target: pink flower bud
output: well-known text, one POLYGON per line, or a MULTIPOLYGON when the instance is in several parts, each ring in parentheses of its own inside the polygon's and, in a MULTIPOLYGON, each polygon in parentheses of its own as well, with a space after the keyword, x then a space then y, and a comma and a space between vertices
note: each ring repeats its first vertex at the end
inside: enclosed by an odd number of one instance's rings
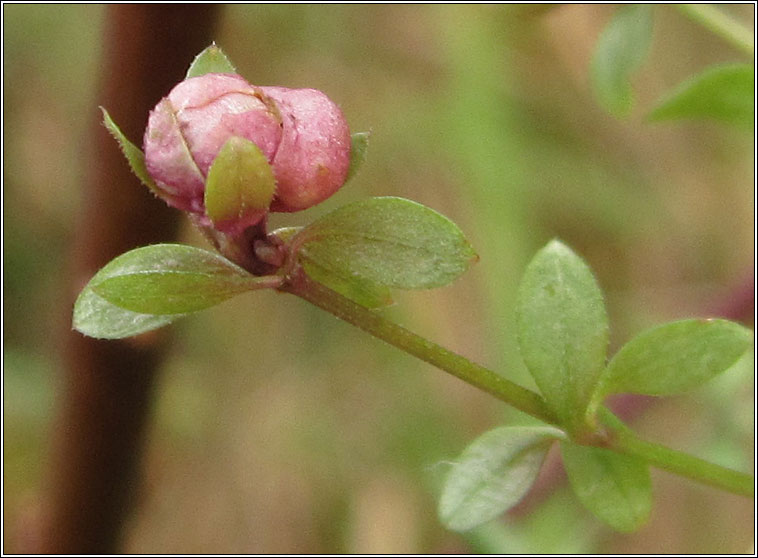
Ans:
POLYGON ((255 143, 271 165, 276 183, 275 193, 269 208, 261 208, 259 212, 245 212, 244 223, 237 223, 234 228, 253 225, 263 217, 267 210, 287 212, 302 210, 323 201, 337 191, 345 181, 349 165, 351 139, 348 126, 340 109, 321 92, 311 89, 292 90, 279 87, 255 87, 236 74, 210 74, 187 79, 176 86, 151 112, 144 140, 146 167, 166 202, 175 207, 195 213, 210 224, 205 214, 204 197, 206 179, 211 165, 224 144, 234 135, 255 143))

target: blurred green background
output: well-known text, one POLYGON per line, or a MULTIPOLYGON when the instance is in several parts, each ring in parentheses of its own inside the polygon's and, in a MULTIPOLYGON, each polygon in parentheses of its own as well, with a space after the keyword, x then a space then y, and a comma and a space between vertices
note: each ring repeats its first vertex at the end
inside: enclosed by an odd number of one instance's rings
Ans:
MULTIPOLYGON (((613 6, 231 5, 225 7, 216 40, 246 78, 254 84, 320 88, 342 106, 353 131, 373 130, 368 158, 355 180, 325 203, 303 213, 274 217, 272 227, 304 223, 342 204, 374 195, 400 195, 428 205, 459 223, 482 260, 456 284, 436 291, 396 293, 397 304, 383 313, 424 336, 530 386, 515 348, 513 326, 514 291, 529 257, 551 237, 560 237, 589 261, 605 293, 612 325, 612 351, 642 328, 679 317, 706 315, 750 276, 754 263, 753 135, 715 123, 646 124, 645 115, 659 97, 687 77, 716 62, 743 61, 740 54, 670 7, 656 7, 652 53, 633 81, 638 104, 629 118, 620 122, 600 109, 589 86, 588 65, 597 36, 613 12, 613 6)), ((138 501, 127 527, 125 551, 134 553, 277 552, 422 553, 487 552, 601 552, 670 553, 748 552, 753 541, 753 503, 654 470, 655 503, 651 522, 636 534, 622 535, 605 528, 580 507, 560 481, 525 513, 512 514, 464 536, 445 531, 436 520, 436 499, 449 462, 476 436, 497 425, 527 420, 490 397, 371 338, 295 298, 266 292, 245 295, 177 323, 156 393, 138 501)), ((92 5, 4 5, 3 326, 4 550, 12 553, 41 492, 58 387, 59 335, 71 312, 62 295, 68 250, 81 202, 79 185, 87 164, 81 148, 99 103, 96 92, 105 8, 92 5)), ((645 436, 740 470, 753 468, 753 370, 736 370, 689 396, 658 401, 634 424, 645 436)), ((752 27, 753 5, 725 8, 752 27)), ((182 240, 207 246, 187 222, 182 240)))

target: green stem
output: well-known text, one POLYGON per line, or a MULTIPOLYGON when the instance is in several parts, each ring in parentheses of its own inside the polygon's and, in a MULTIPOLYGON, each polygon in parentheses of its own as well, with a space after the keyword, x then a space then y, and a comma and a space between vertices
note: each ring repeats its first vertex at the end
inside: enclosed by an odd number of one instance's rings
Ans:
POLYGON ((641 439, 607 409, 603 408, 600 412, 603 420, 612 430, 611 440, 607 447, 614 450, 641 458, 656 467, 732 493, 750 497, 754 497, 754 479, 751 475, 743 473, 708 462, 688 454, 673 450, 664 446, 641 439))
POLYGON ((541 396, 506 379, 502 376, 432 342, 382 317, 377 313, 359 305, 326 287, 308 278, 302 271, 297 270, 284 289, 302 298, 382 340, 461 379, 466 382, 485 391, 516 408, 545 422, 557 425, 557 420, 545 403, 541 396))
POLYGON ((713 5, 705 4, 681 4, 676 7, 690 18, 708 29, 751 57, 753 57, 754 49, 754 42, 753 33, 746 27, 713 5))
MULTIPOLYGON (((562 427, 541 396, 506 379, 498 374, 436 344, 384 318, 376 312, 359 305, 309 278, 297 267, 280 289, 298 296, 343 320, 404 351, 439 368, 488 393, 516 408, 532 416, 555 426, 562 427)), ((616 451, 638 457, 657 467, 700 482, 734 493, 747 496, 753 496, 753 477, 641 439, 608 410, 602 406, 599 411, 604 424, 608 429, 607 436, 588 437, 586 443, 595 443, 616 451)))

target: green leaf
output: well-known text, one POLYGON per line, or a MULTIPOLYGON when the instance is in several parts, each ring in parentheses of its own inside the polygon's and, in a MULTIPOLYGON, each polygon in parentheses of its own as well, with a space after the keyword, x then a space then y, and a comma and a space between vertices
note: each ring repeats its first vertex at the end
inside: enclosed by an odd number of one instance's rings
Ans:
POLYGON ((377 197, 344 206, 319 219, 301 231, 292 241, 302 260, 318 266, 332 274, 346 280, 356 279, 360 282, 407 289, 432 288, 448 284, 465 272, 477 256, 457 226, 450 220, 425 206, 405 199, 393 197, 377 197))
POLYGON ((365 160, 369 142, 370 132, 359 132, 351 135, 350 165, 348 171, 345 182, 349 180, 357 173, 358 169, 365 160))
POLYGON ((633 97, 630 81, 631 76, 643 62, 649 50, 653 30, 652 5, 629 5, 617 10, 612 19, 602 32, 597 42, 591 63, 590 73, 594 90, 599 102, 612 114, 618 117, 627 115, 633 106, 633 97))
POLYGON ((554 240, 537 253, 526 269, 519 288, 517 303, 517 334, 520 350, 526 365, 550 407, 570 431, 583 426, 584 414, 605 363, 608 340, 608 325, 602 294, 589 268, 584 261, 561 242, 554 240))
POLYGON ((96 294, 89 284, 82 291, 78 297, 74 307, 73 318, 73 328, 89 337, 105 339, 118 339, 137 335, 167 325, 175 320, 184 316, 184 314, 160 315, 137 313, 119 307, 112 304, 96 294))
POLYGON ((565 437, 561 431, 550 427, 501 427, 490 431, 476 439, 463 453, 450 471, 444 486, 438 509, 439 518, 447 528, 457 531, 465 531, 493 519, 517 504, 528 491, 536 478, 546 454, 554 440, 565 437))
POLYGON ((185 79, 196 77, 209 73, 236 73, 236 69, 229 60, 222 50, 213 43, 196 56, 189 68, 185 79))
POLYGON ((126 138, 126 137, 113 120, 105 108, 100 107, 103 114, 103 122, 106 128, 117 141, 130 166, 133 173, 139 178, 141 182, 151 190, 154 194, 163 196, 148 172, 145 163, 144 153, 126 138))
POLYGON ((210 307, 240 293, 250 290, 275 286, 270 277, 255 277, 216 253, 188 246, 169 244, 160 244, 135 249, 112 260, 93 277, 86 287, 109 303, 124 309, 141 314, 167 315, 189 313, 210 307))
POLYGON ((745 63, 712 67, 682 83, 666 96, 649 115, 649 119, 655 121, 686 119, 713 119, 750 128, 754 122, 754 67, 745 63))
POLYGON ((609 363, 602 377, 598 391, 604 396, 613 393, 630 392, 651 395, 671 395, 697 387, 730 368, 753 346, 753 336, 750 330, 738 324, 720 319, 699 320, 695 319, 673 322, 650 329, 638 335, 621 348, 609 363))
POLYGON ((233 222, 261 214, 268 208, 275 191, 276 184, 272 169, 265 156, 255 143, 238 136, 232 136, 224 144, 211 165, 207 175, 204 201, 207 215, 215 225, 229 221, 233 222))
POLYGON ((571 486, 582 504, 601 520, 620 532, 633 532, 646 522, 650 514, 652 503, 652 492, 649 468, 645 462, 633 457, 601 448, 578 445, 568 441, 561 441, 561 448, 564 464, 571 486))

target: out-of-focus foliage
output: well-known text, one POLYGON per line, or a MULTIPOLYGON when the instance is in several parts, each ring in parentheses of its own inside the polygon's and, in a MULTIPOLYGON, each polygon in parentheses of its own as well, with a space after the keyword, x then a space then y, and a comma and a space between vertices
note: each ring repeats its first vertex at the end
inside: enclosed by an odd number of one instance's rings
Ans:
MULTIPOLYGON (((635 333, 665 320, 710 314, 753 267, 753 144, 749 133, 713 122, 647 123, 645 117, 663 93, 712 64, 741 61, 739 53, 666 7, 654 7, 655 28, 648 59, 634 75, 635 109, 620 123, 595 102, 588 69, 596 40, 614 12, 611 6, 567 5, 548 9, 505 6, 351 5, 228 5, 215 40, 254 83, 321 89, 342 106, 353 131, 372 130, 371 145, 359 175, 326 203, 300 214, 275 215, 270 228, 302 225, 348 202, 372 196, 402 196, 430 206, 458 223, 482 260, 458 281, 440 290, 396 293, 397 305, 380 311, 423 335, 530 385, 516 348, 514 330, 515 290, 527 261, 551 237, 559 237, 589 262, 605 295, 612 330, 611 354, 635 333)), ((175 338, 158 386, 140 496, 126 535, 127 552, 544 552, 727 553, 749 551, 753 533, 752 502, 652 470, 657 497, 649 524, 633 535, 618 535, 602 527, 569 496, 559 473, 549 493, 529 498, 510 514, 464 536, 446 531, 435 516, 436 500, 450 460, 480 434, 496 425, 527 422, 495 400, 378 342, 291 296, 263 292, 246 294, 173 325, 175 338)), ((4 462, 5 550, 12 553, 29 517, 36 514, 56 395, 57 334, 70 324, 71 308, 62 302, 69 244, 76 220, 88 125, 100 118, 95 90, 104 8, 91 5, 4 5, 4 462)), ((731 466, 752 466, 752 375, 747 367, 703 387, 697 398, 654 403, 636 425, 647 436, 731 466)), ((740 20, 752 22, 752 5, 728 8, 740 20)), ((183 241, 207 248, 204 240, 187 225, 183 241)))
POLYGON ((612 114, 623 116, 632 109, 634 98, 630 81, 631 76, 643 63, 649 50, 653 29, 653 8, 649 5, 640 4, 626 6, 618 10, 599 38, 593 54, 591 66, 591 76, 598 100, 612 114))
POLYGON ((728 64, 709 68, 682 83, 656 106, 650 115, 651 120, 671 120, 709 118, 734 124, 752 130, 754 125, 755 90, 754 86, 755 76, 753 65, 744 64, 728 64))

